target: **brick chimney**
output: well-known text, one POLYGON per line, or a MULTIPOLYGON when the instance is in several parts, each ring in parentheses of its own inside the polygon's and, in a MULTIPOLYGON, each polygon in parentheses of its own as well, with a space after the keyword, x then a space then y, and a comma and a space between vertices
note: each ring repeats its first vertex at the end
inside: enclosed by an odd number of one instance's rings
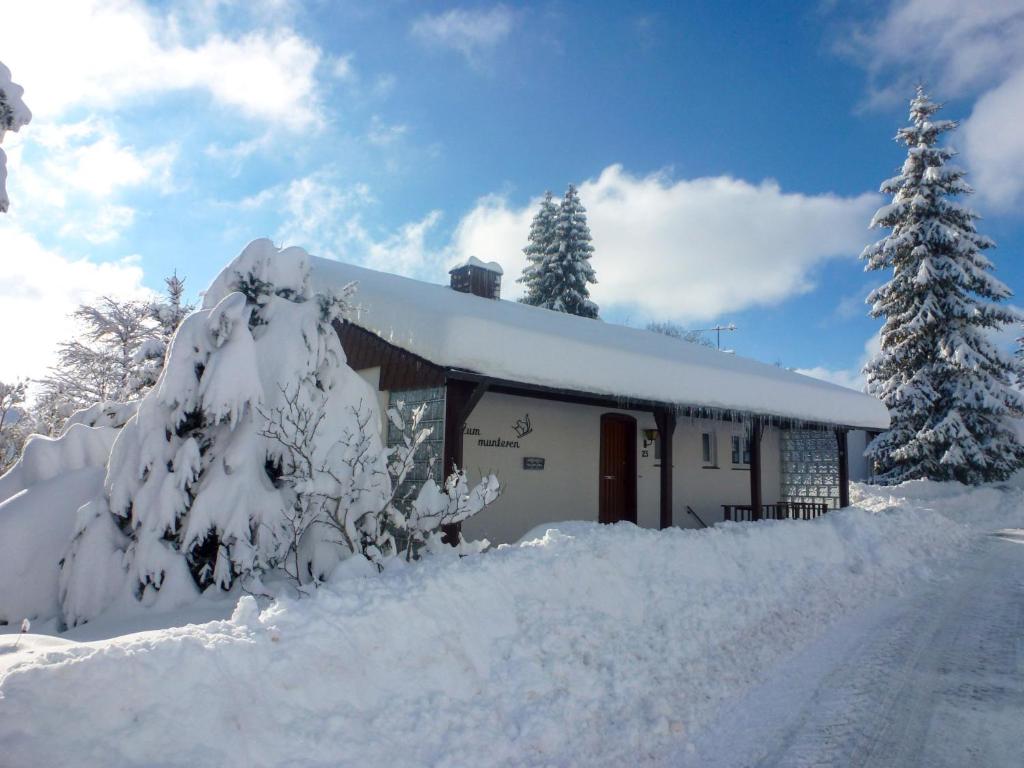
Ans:
POLYGON ((491 299, 500 299, 500 288, 503 271, 500 265, 496 262, 484 262, 472 255, 468 260, 457 265, 449 271, 451 288, 457 291, 491 299))

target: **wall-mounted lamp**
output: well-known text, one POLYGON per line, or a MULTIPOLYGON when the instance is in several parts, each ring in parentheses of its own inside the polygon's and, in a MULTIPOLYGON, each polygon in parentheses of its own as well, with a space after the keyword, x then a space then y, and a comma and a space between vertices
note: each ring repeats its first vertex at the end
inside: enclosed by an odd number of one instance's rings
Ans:
POLYGON ((644 440, 643 447, 646 448, 655 442, 658 436, 658 429, 643 429, 643 438, 644 440))

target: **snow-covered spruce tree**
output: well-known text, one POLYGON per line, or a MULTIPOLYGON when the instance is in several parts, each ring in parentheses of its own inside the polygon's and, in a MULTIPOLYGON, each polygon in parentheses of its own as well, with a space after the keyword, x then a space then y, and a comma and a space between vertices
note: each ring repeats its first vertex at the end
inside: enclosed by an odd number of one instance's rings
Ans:
MULTIPOLYGON (((33 116, 22 100, 23 89, 11 81, 11 71, 0 61, 0 145, 7 131, 17 132, 20 128, 28 124, 33 116)), ((6 154, 0 147, 0 212, 7 212, 9 205, 9 200, 6 189, 7 172, 6 167, 6 154)))
POLYGON ((547 191, 531 224, 527 247, 522 248, 527 260, 521 277, 516 281, 524 285, 525 294, 519 301, 528 304, 538 306, 543 304, 544 297, 540 294, 540 276, 543 270, 545 258, 549 252, 554 250, 558 212, 558 207, 553 201, 552 193, 547 191))
MULTIPOLYGON (((103 496, 81 510, 78 529, 61 571, 61 602, 65 621, 71 625, 96 616, 116 596, 116 562, 127 563, 129 583, 137 597, 148 602, 213 586, 225 589, 240 581, 257 590, 261 574, 279 570, 298 583, 319 582, 343 558, 355 554, 378 564, 399 554, 394 533, 410 525, 394 508, 387 450, 383 447, 375 392, 347 363, 333 324, 345 309, 350 286, 335 292, 313 292, 308 254, 297 248, 278 249, 268 240, 256 240, 221 273, 205 294, 203 307, 185 318, 175 335, 160 379, 114 442, 103 496), (96 589, 92 581, 115 586, 96 589)), ((469 491, 463 509, 477 497, 493 499, 493 494, 469 491)), ((413 453, 426 436, 413 439, 406 453, 413 453)), ((411 466, 411 457, 397 462, 411 466)))
POLYGON ((596 276, 589 260, 594 250, 584 208, 575 187, 570 184, 558 209, 555 227, 555 238, 549 245, 545 256, 536 272, 534 281, 537 306, 590 318, 598 317, 598 306, 589 299, 588 285, 596 283, 596 276))
POLYGON ((881 191, 894 197, 875 214, 870 226, 891 228, 891 233, 863 251, 867 270, 892 270, 891 279, 868 296, 872 317, 884 317, 879 354, 865 367, 869 392, 882 399, 891 412, 891 428, 871 442, 865 454, 873 461, 879 482, 892 484, 911 479, 956 480, 971 484, 1005 479, 1023 464, 1024 450, 1007 421, 1024 410, 1024 400, 1010 385, 1016 374, 1015 364, 989 341, 988 332, 1021 319, 1010 309, 997 303, 1011 296, 1011 291, 991 274, 993 264, 982 252, 994 243, 975 229, 976 214, 953 198, 972 192, 961 169, 949 163, 955 151, 937 144, 939 136, 956 128, 956 121, 933 119, 939 108, 920 87, 910 104, 911 125, 900 130, 896 138, 909 148, 900 174, 882 184, 881 191))
POLYGON ((185 317, 193 310, 194 306, 184 301, 184 280, 178 277, 176 272, 164 279, 166 288, 164 297, 148 304, 148 310, 154 329, 152 334, 138 345, 132 357, 133 368, 129 397, 139 397, 156 383, 172 339, 175 332, 185 317))

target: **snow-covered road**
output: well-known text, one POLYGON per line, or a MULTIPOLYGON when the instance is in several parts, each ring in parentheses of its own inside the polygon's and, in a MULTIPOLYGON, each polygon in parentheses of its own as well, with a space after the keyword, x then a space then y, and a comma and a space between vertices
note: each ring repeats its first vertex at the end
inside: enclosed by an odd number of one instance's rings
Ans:
POLYGON ((950 570, 949 578, 845 620, 771 674, 769 681, 739 699, 724 703, 714 724, 684 753, 667 762, 689 766, 860 766, 995 767, 1024 765, 1024 530, 1009 530, 981 538, 950 570))

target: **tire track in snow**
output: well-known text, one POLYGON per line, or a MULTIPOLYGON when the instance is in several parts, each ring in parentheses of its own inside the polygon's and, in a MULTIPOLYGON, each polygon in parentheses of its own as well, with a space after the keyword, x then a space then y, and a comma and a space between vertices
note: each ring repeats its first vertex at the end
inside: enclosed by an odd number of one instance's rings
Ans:
POLYGON ((988 536, 977 542, 965 555, 950 565, 949 578, 837 625, 818 641, 782 665, 766 684, 722 708, 718 723, 698 739, 693 751, 681 757, 684 765, 717 766, 860 766, 868 768, 887 766, 1024 766, 1024 544, 1009 537, 988 536))

